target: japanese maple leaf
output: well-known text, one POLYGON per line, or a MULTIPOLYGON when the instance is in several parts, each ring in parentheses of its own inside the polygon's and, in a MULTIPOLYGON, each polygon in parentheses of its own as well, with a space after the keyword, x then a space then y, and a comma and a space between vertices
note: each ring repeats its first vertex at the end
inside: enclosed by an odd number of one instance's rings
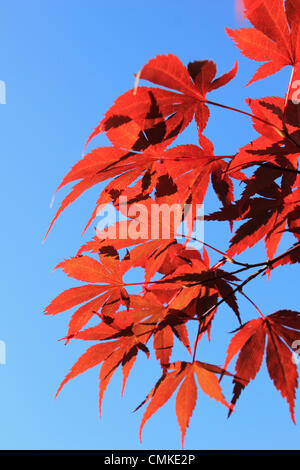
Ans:
POLYGON ((278 97, 264 97, 266 98, 253 100, 253 99, 246 100, 254 116, 252 120, 254 128, 261 136, 240 149, 236 156, 232 160, 228 168, 232 170, 237 170, 241 168, 246 168, 250 166, 265 163, 271 163, 276 167, 287 169, 284 176, 285 180, 285 185, 292 185, 295 181, 300 151, 300 134, 298 117, 290 107, 291 112, 286 113, 286 123, 283 122, 285 109, 285 104, 283 99, 278 97))
POLYGON ((209 309, 214 305, 211 301, 217 300, 218 296, 223 299, 234 312, 241 324, 239 311, 236 299, 229 281, 235 281, 239 279, 231 274, 213 266, 209 267, 209 257, 205 259, 201 259, 194 258, 190 259, 188 263, 181 265, 170 275, 162 278, 161 282, 167 282, 168 289, 172 283, 182 286, 169 303, 169 308, 180 310, 191 316, 196 315, 202 321, 201 317, 203 314, 205 329, 209 331, 211 322, 216 312, 215 308, 210 315, 207 315, 209 309))
MULTIPOLYGON (((147 145, 142 145, 135 149, 136 151, 129 150, 132 146, 127 143, 117 142, 117 147, 100 147, 93 150, 76 163, 63 179, 56 191, 57 192, 67 184, 77 182, 73 187, 69 194, 64 198, 57 212, 50 225, 45 237, 46 238, 51 228, 56 220, 63 211, 89 188, 99 183, 113 178, 113 180, 101 194, 87 227, 99 211, 99 205, 102 208, 111 201, 115 201, 136 179, 140 179, 137 185, 142 193, 150 189, 147 181, 154 163, 158 160, 163 160, 164 151, 169 142, 164 136, 164 130, 150 130, 147 135, 147 145)), ((151 184, 155 184, 155 179, 153 176, 151 184)), ((135 193, 136 188, 133 188, 130 193, 135 193)), ((162 125, 165 122, 163 118, 162 125)))
POLYGON ((178 388, 178 392, 176 398, 176 414, 181 433, 181 439, 182 449, 184 446, 184 442, 185 434, 195 407, 197 400, 197 388, 196 381, 200 388, 205 394, 226 406, 227 408, 232 409, 225 399, 216 374, 221 374, 232 375, 216 366, 197 361, 190 363, 178 361, 170 365, 168 374, 163 374, 146 398, 139 406, 136 410, 146 403, 149 402, 141 422, 140 429, 140 439, 141 441, 143 428, 148 419, 171 398, 178 388))
MULTIPOLYGON (((203 202, 211 179, 215 192, 225 207, 233 201, 233 188, 232 177, 239 180, 245 177, 239 170, 226 171, 228 164, 220 157, 215 157, 213 146, 208 139, 203 139, 202 148, 195 145, 182 145, 163 151, 144 152, 148 155, 147 166, 143 175, 137 182, 129 187, 117 185, 117 190, 114 189, 115 182, 118 183, 119 178, 110 183, 102 193, 97 203, 97 208, 104 206, 109 199, 109 195, 113 196, 113 203, 117 210, 122 211, 119 200, 126 198, 128 206, 138 203, 147 207, 147 197, 151 201, 150 194, 152 194, 156 202, 161 206, 168 205, 171 209, 177 205, 182 208, 182 221, 187 219, 191 236, 194 222, 197 216, 196 210, 203 202), (184 211, 189 207, 191 211, 184 211)), ((90 220, 96 216, 95 210, 90 220)), ((153 225, 153 219, 148 222, 153 225)), ((139 167, 144 163, 138 162, 139 167)), ((129 161, 125 167, 127 171, 129 161)), ((128 216, 129 211, 123 215, 128 216)))
POLYGON ((190 204, 202 204, 211 176, 214 188, 220 200, 225 204, 233 200, 233 185, 230 177, 241 179, 240 170, 231 170, 230 175, 226 173, 227 163, 220 157, 216 157, 211 142, 207 139, 202 139, 203 148, 195 145, 183 145, 167 150, 164 143, 152 145, 142 152, 127 151, 120 148, 101 147, 84 156, 69 172, 58 187, 57 191, 69 183, 78 181, 67 196, 63 200, 56 214, 51 223, 46 236, 60 214, 84 192, 96 184, 113 178, 102 191, 99 197, 94 210, 87 224, 85 230, 94 218, 103 210, 106 205, 112 202, 118 210, 120 197, 127 200, 128 205, 145 200, 154 190, 156 196, 162 203, 162 197, 173 195, 171 203, 190 204))
POLYGON ((282 266, 288 264, 292 264, 299 263, 300 261, 300 246, 299 242, 298 242, 291 247, 291 252, 288 253, 272 264, 272 268, 274 269, 278 266, 282 266))
POLYGON ((286 218, 289 212, 289 207, 285 203, 284 199, 279 196, 270 198, 256 197, 251 199, 241 207, 238 202, 219 211, 206 216, 206 220, 232 221, 239 221, 249 219, 243 224, 239 226, 231 240, 229 249, 226 251, 229 257, 242 253, 245 249, 253 246, 264 238, 268 259, 272 259, 277 249, 287 222, 286 218))
POLYGON ((101 315, 102 321, 98 325, 67 336, 67 340, 72 338, 91 341, 112 341, 91 347, 78 360, 64 380, 58 390, 57 394, 68 381, 90 368, 103 362, 100 373, 100 412, 103 395, 110 380, 117 367, 122 365, 123 377, 122 395, 124 390, 127 379, 136 359, 139 350, 144 351, 149 357, 149 351, 145 344, 153 336, 157 359, 161 361, 163 371, 169 364, 169 360, 172 350, 174 333, 190 352, 187 330, 184 324, 188 317, 179 316, 180 312, 168 311, 152 293, 147 293, 143 296, 134 295, 130 296, 130 306, 127 311, 114 312, 102 311, 101 315))
POLYGON ((251 100, 250 105, 253 112, 260 120, 253 119, 254 128, 263 135, 240 150, 230 163, 227 170, 250 167, 257 164, 261 165, 250 178, 245 178, 245 188, 240 199, 236 202, 211 215, 207 216, 207 220, 224 220, 235 221, 250 219, 239 227, 231 241, 231 246, 227 252, 229 256, 233 256, 256 244, 259 240, 264 239, 265 241, 268 258, 272 259, 276 251, 290 216, 299 202, 298 191, 294 189, 297 182, 297 171, 300 148, 299 143, 299 130, 288 124, 285 131, 282 122, 284 103, 281 98, 265 98, 261 100, 251 100), (281 177, 281 185, 275 180, 281 177))
POLYGON ((176 90, 177 93, 162 89, 143 87, 132 89, 118 98, 89 138, 87 143, 99 133, 104 132, 114 145, 140 150, 144 149, 148 146, 146 135, 153 133, 157 134, 157 130, 163 131, 163 139, 169 143, 181 132, 186 128, 194 116, 198 127, 198 131, 201 136, 209 117, 209 110, 205 103, 207 93, 227 84, 237 73, 237 62, 232 70, 216 79, 216 64, 209 60, 190 62, 187 69, 175 55, 169 54, 167 55, 160 55, 150 60, 138 73, 138 78, 146 80, 169 89, 176 90))
MULTIPOLYGON (((237 353, 238 357, 235 368, 236 375, 248 381, 253 380, 256 376, 261 366, 265 349, 265 343, 267 338, 266 355, 266 362, 269 375, 275 386, 288 403, 292 420, 295 424, 294 408, 295 394, 298 377, 297 368, 291 350, 294 341, 300 339, 300 313, 288 310, 280 310, 268 316, 250 321, 241 327, 232 339, 228 348, 224 369, 226 369, 228 365, 237 353)), ((232 404, 235 404, 245 386, 239 382, 234 381, 235 384, 232 404)))
POLYGON ((99 402, 99 410, 101 416, 101 408, 103 396, 109 382, 112 376, 118 367, 122 366, 123 377, 122 394, 123 396, 125 385, 131 370, 135 362, 138 352, 143 351, 149 358, 149 351, 145 344, 148 340, 150 335, 146 331, 147 327, 145 325, 143 334, 136 335, 134 331, 134 320, 128 311, 121 311, 112 317, 102 315, 103 320, 100 324, 77 333, 73 338, 89 341, 98 341, 96 345, 90 347, 76 362, 61 384, 55 396, 57 396, 66 383, 89 369, 101 364, 100 375, 99 402), (101 343, 100 341, 107 341, 101 343))
MULTIPOLYGON (((142 155, 133 152, 129 152, 120 148, 110 147, 101 147, 84 156, 70 171, 64 178, 56 191, 68 184, 80 180, 73 187, 69 194, 63 200, 57 212, 50 225, 45 238, 46 238, 55 221, 64 210, 88 189, 97 184, 111 178, 116 178, 102 197, 102 204, 107 204, 113 200, 118 195, 123 188, 129 185, 145 171, 151 164, 153 160, 153 156, 148 154, 142 155)), ((93 218, 96 216, 99 205, 98 203, 93 213, 93 218)))
POLYGON ((118 252, 111 247, 105 247, 99 254, 99 262, 88 256, 80 256, 74 257, 59 264, 56 268, 61 268, 68 276, 81 281, 91 283, 82 286, 70 288, 57 296, 49 305, 45 310, 45 314, 50 315, 55 315, 81 304, 87 302, 76 310, 69 323, 68 338, 71 337, 83 328, 98 311, 102 308, 102 314, 110 315, 118 310, 121 304, 128 307, 129 303, 129 297, 124 287, 122 276, 124 270, 119 260, 118 252))
POLYGON ((280 241, 288 225, 288 229, 298 240, 300 221, 299 216, 300 188, 298 187, 287 194, 275 182, 268 178, 270 175, 269 171, 264 175, 265 169, 259 169, 264 171, 254 173, 254 182, 259 181, 261 177, 265 177, 265 186, 258 183, 254 191, 266 197, 249 197, 253 195, 251 184, 253 179, 250 179, 240 200, 233 204, 207 216, 205 220, 242 221, 249 218, 245 223, 239 226, 230 242, 230 247, 227 251, 228 256, 232 257, 255 245, 260 240, 264 239, 267 255, 269 260, 273 259, 278 247, 280 241))
POLYGON ((104 131, 109 140, 116 146, 137 151, 142 151, 146 149, 155 142, 156 144, 163 143, 168 146, 188 125, 193 117, 193 110, 190 106, 190 101, 182 99, 180 94, 156 88, 141 87, 130 90, 118 97, 114 104, 106 113, 104 118, 94 130, 88 139, 86 145, 96 136, 104 131), (181 113, 176 112, 179 106, 181 113))
POLYGON ((220 199, 225 203, 233 200, 233 187, 231 176, 239 178, 240 172, 233 172, 229 176, 225 171, 227 164, 221 157, 214 156, 213 147, 207 145, 205 150, 195 145, 181 145, 170 149, 165 150, 159 149, 147 149, 143 154, 139 154, 126 160, 123 165, 118 165, 120 170, 120 176, 109 183, 98 199, 96 208, 92 215, 90 221, 94 218, 99 207, 104 207, 107 202, 113 202, 116 209, 122 211, 118 201, 126 199, 128 206, 138 203, 147 204, 145 200, 152 194, 158 204, 168 204, 171 208, 172 204, 180 204, 184 216, 184 205, 201 205, 206 194, 211 176, 214 183, 214 187, 220 199), (137 180, 134 184, 130 184, 133 180, 137 180), (136 161, 136 167, 132 166, 136 161), (140 178, 136 179, 138 174, 140 178))
MULTIPOLYGON (((208 139, 202 139, 202 148, 195 145, 182 145, 166 150, 160 161, 156 161, 153 166, 153 172, 159 176, 157 183, 167 187, 165 174, 175 186, 173 192, 177 193, 178 201, 184 204, 199 205, 203 203, 208 187, 210 179, 217 196, 224 206, 229 204, 234 200, 232 178, 240 180, 245 176, 237 169, 227 172, 228 165, 222 156, 215 156, 213 145, 208 139)), ((158 191, 157 200, 160 195, 164 195, 164 191, 158 191)), ((173 202, 177 201, 174 197, 173 202)))
POLYGON ((242 28, 239 30, 226 29, 227 33, 234 41, 243 54, 249 58, 258 61, 267 62, 261 65, 248 84, 264 78, 277 72, 287 65, 292 65, 294 73, 293 81, 300 77, 300 4, 299 0, 285 0, 285 10, 283 4, 283 0, 244 0, 245 11, 245 15, 255 28, 242 28))
MULTIPOLYGON (((215 156, 213 144, 204 136, 201 140, 201 146, 191 145, 180 145, 162 152, 157 151, 152 153, 152 165, 148 167, 142 178, 129 188, 122 189, 114 201, 115 208, 119 209, 117 202, 118 196, 126 197, 129 204, 145 200, 152 193, 157 204, 166 204, 170 206, 178 204, 182 207, 183 214, 192 224, 198 214, 189 219, 190 214, 184 214, 184 210, 188 207, 199 207, 203 202, 211 179, 213 187, 218 197, 225 207, 234 200, 232 178, 240 180, 245 176, 238 170, 227 171, 228 165, 223 156, 215 156)), ((98 204, 105 202, 99 197, 98 204)))
MULTIPOLYGON (((164 87, 178 91, 186 97, 188 105, 193 108, 193 112, 197 124, 199 136, 201 135, 207 123, 209 116, 209 111, 205 103, 207 93, 226 84, 236 76, 238 66, 236 61, 234 68, 229 72, 216 79, 216 66, 214 62, 208 60, 191 62, 186 69, 181 62, 176 56, 170 54, 166 56, 162 55, 150 60, 141 70, 138 77, 164 87)), ((180 113, 180 107, 176 112, 180 113)))
MULTIPOLYGON (((145 270, 145 282, 149 282, 154 275, 158 272, 165 272, 166 267, 166 263, 170 263, 171 252, 175 253, 178 247, 177 236, 182 234, 177 231, 183 220, 184 212, 184 207, 175 206, 175 215, 169 208, 170 206, 172 210, 172 202, 169 198, 170 196, 166 194, 159 199, 164 211, 160 212, 160 208, 150 196, 134 207, 135 213, 131 215, 128 220, 115 223, 104 230, 100 231, 96 229, 97 236, 92 240, 88 242, 79 250, 79 254, 88 251, 95 253, 103 247, 113 245, 115 249, 130 248, 122 263, 127 263, 128 269, 134 267, 143 267, 145 270)), ((118 207, 122 212, 122 206, 118 207)))
POLYGON ((140 335, 147 326, 146 333, 153 337, 153 346, 155 350, 156 357, 160 362, 163 371, 166 371, 170 362, 175 336, 184 345, 191 355, 191 351, 189 341, 188 332, 186 327, 186 323, 191 317, 183 311, 173 309, 168 306, 163 304, 161 300, 150 291, 146 291, 142 296, 132 296, 130 312, 132 316, 138 321, 134 329, 140 335))

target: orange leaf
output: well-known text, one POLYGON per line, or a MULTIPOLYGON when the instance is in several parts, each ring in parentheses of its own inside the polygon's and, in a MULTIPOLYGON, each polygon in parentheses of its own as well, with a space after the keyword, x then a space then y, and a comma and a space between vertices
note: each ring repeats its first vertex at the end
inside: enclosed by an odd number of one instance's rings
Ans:
POLYGON ((78 257, 74 257, 64 261, 58 264, 55 268, 61 268, 68 276, 84 282, 100 283, 104 283, 113 284, 118 283, 118 280, 112 278, 109 272, 105 269, 106 268, 94 259, 90 257, 86 256, 80 256, 78 257))
POLYGON ((45 314, 50 315, 54 315, 69 309, 98 295, 102 293, 108 288, 105 286, 86 285, 82 286, 71 288, 65 291, 60 294, 47 306, 45 310, 45 314))
POLYGON ((199 385, 203 392, 211 398, 215 399, 215 400, 220 402, 228 408, 231 408, 225 399, 223 395, 222 390, 217 377, 216 374, 203 367, 200 362, 196 361, 194 364, 194 371, 196 375, 199 385))
POLYGON ((182 448, 184 448, 184 441, 186 430, 189 425, 190 419, 196 404, 197 398, 197 389, 193 373, 192 368, 190 368, 190 373, 187 374, 178 391, 176 399, 176 413, 178 421, 181 431, 181 438, 182 448))
POLYGON ((72 379, 81 374, 87 370, 94 367, 99 364, 107 358, 113 351, 116 346, 112 343, 103 343, 101 344, 97 344, 89 348, 77 361, 73 366, 70 371, 62 382, 56 393, 56 397, 67 382, 72 379))

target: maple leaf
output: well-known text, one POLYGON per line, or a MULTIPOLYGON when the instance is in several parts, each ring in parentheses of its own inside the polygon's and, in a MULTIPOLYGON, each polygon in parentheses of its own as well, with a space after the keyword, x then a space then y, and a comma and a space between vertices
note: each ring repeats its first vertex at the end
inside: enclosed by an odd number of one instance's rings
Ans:
POLYGON ((201 141, 201 147, 194 145, 181 145, 168 150, 164 154, 162 159, 153 165, 153 171, 157 174, 168 174, 176 185, 178 197, 173 197, 173 202, 178 201, 182 203, 193 205, 202 204, 207 191, 210 179, 217 196, 224 206, 230 204, 234 199, 232 178, 240 180, 245 176, 237 169, 227 172, 228 165, 222 156, 215 156, 213 144, 206 138, 201 141))
POLYGON ((87 144, 99 133, 105 132, 112 143, 136 150, 143 150, 148 147, 147 137, 153 133, 158 136, 160 132, 160 142, 164 141, 169 144, 178 134, 184 130, 191 121, 194 115, 198 128, 199 135, 201 135, 207 123, 209 116, 209 109, 205 104, 206 94, 226 84, 233 79, 237 72, 237 62, 232 70, 215 80, 216 66, 214 62, 209 60, 190 62, 186 68, 178 58, 174 54, 160 55, 150 60, 138 73, 138 78, 146 80, 169 89, 176 90, 177 93, 162 89, 143 87, 132 89, 118 98, 88 139, 87 144))
POLYGON ((300 247, 299 243, 297 243, 293 245, 292 249, 295 249, 290 253, 289 253, 282 257, 277 261, 273 263, 272 267, 273 269, 278 266, 282 266, 288 264, 292 264, 299 263, 300 261, 300 247))
POLYGON ((99 254, 100 263, 91 257, 85 256, 75 257, 58 264, 56 268, 61 268, 68 276, 85 282, 97 283, 101 283, 105 285, 90 284, 69 289, 58 295, 49 305, 45 310, 45 314, 50 315, 55 315, 90 300, 73 313, 69 325, 68 340, 88 323, 93 316, 102 308, 102 314, 111 314, 118 310, 120 305, 129 306, 129 297, 123 285, 122 278, 123 269, 120 263, 118 253, 114 250, 102 248, 99 254))
POLYGON ((294 79, 298 78, 300 73, 300 48, 299 44, 300 30, 299 22, 300 14, 300 5, 299 0, 286 0, 284 9, 282 0, 244 0, 245 11, 245 15, 255 28, 242 28, 239 30, 234 30, 226 28, 227 33, 234 41, 237 46, 245 56, 253 60, 264 62, 259 68, 248 84, 264 78, 277 72, 287 65, 292 65, 294 69, 294 79))
MULTIPOLYGON (((165 56, 163 55, 150 60, 141 70, 139 76, 140 78, 164 87, 178 91, 187 97, 187 104, 193 107, 193 112, 197 124, 199 136, 201 135, 207 123, 209 116, 209 111, 204 102, 208 93, 226 84, 236 76, 238 66, 237 62, 232 70, 216 79, 216 66, 214 62, 207 60, 193 62, 189 63, 186 69, 181 62, 176 56, 170 54, 165 56)), ((177 112, 180 113, 180 107, 177 112)))
POLYGON ((262 239, 264 238, 268 259, 272 259, 276 251, 286 225, 286 217, 288 213, 288 207, 284 207, 284 201, 278 197, 276 198, 265 198, 257 197, 251 199, 248 203, 243 205, 243 209, 241 212, 239 202, 219 211, 206 216, 206 220, 215 220, 238 221, 248 219, 245 223, 239 226, 231 240, 229 249, 227 251, 228 256, 232 257, 237 254, 241 253, 248 248, 252 247, 262 239))
POLYGON ((230 176, 240 179, 240 172, 233 170, 229 175, 224 171, 227 165, 223 159, 214 155, 213 146, 207 139, 202 140, 203 148, 193 145, 178 146, 165 151, 165 144, 153 145, 143 152, 126 151, 119 148, 101 147, 86 155, 75 165, 62 181, 57 190, 70 183, 79 180, 64 199, 51 223, 46 235, 46 237, 58 216, 86 190, 99 183, 114 178, 101 193, 94 210, 85 228, 86 229, 94 218, 104 209, 106 205, 112 202, 117 209, 122 211, 118 201, 126 199, 128 206, 146 200, 155 189, 155 198, 161 202, 168 202, 171 206, 170 199, 162 201, 164 197, 173 195, 172 203, 189 204, 202 204, 208 187, 210 176, 219 199, 225 204, 233 200, 233 186, 230 176))
MULTIPOLYGON (((214 267, 210 267, 202 259, 191 259, 189 264, 181 265, 169 276, 162 278, 162 282, 173 282, 177 284, 182 283, 183 287, 176 295, 169 304, 169 307, 186 311, 191 315, 196 313, 201 321, 201 315, 206 316, 207 311, 202 307, 207 303, 207 299, 211 298, 216 299, 215 294, 225 301, 234 312, 241 324, 241 322, 238 305, 232 288, 229 282, 238 280, 237 276, 214 267), (202 303, 202 297, 206 297, 206 301, 202 303)), ((210 317, 210 324, 216 312, 215 310, 210 317)))
POLYGON ((245 146, 241 148, 231 161, 228 167, 228 171, 242 168, 246 168, 257 164, 272 163, 274 169, 278 168, 278 177, 281 169, 284 174, 284 180, 283 185, 291 187, 295 181, 300 151, 300 135, 298 117, 293 115, 293 110, 289 110, 285 117, 287 122, 283 122, 285 110, 285 103, 283 99, 278 97, 264 97, 266 98, 256 100, 250 99, 246 100, 254 116, 252 119, 253 127, 261 136, 245 146))
MULTIPOLYGON (((146 198, 141 204, 137 204, 134 209, 137 214, 131 216, 128 221, 117 222, 103 231, 98 231, 96 228, 97 237, 83 245, 77 254, 87 251, 94 253, 103 248, 112 244, 116 249, 135 247, 128 251, 123 261, 128 265, 128 269, 134 267, 143 267, 145 270, 145 282, 149 282, 154 275, 158 272, 165 273, 167 264, 172 263, 174 269, 176 268, 171 260, 172 253, 177 256, 177 263, 182 264, 183 262, 177 255, 183 246, 177 242, 176 237, 180 236, 178 229, 184 219, 184 204, 176 205, 173 213, 172 204, 178 202, 177 195, 172 199, 173 194, 168 195, 168 188, 162 188, 163 194, 159 195, 159 205, 150 197, 146 198), (112 240, 109 233, 114 233, 113 240, 112 240)), ((122 205, 117 207, 122 211, 122 205)), ((125 214, 129 215, 130 210, 125 214)))
MULTIPOLYGON (((114 182, 114 189, 111 191, 108 190, 103 198, 103 203, 107 204, 113 200, 116 193, 119 194, 118 189, 128 185, 140 175, 141 167, 149 165, 149 156, 145 155, 144 159, 138 154, 139 160, 137 161, 137 154, 134 152, 129 152, 120 148, 110 147, 102 147, 92 151, 74 165, 70 172, 64 178, 60 185, 58 186, 57 191, 67 184, 79 180, 72 189, 70 193, 65 197, 50 225, 45 237, 46 238, 54 223, 61 213, 72 203, 88 189, 97 184, 113 177, 119 176, 119 180, 114 182)), ((95 217, 99 208, 98 203, 93 213, 93 218, 95 217)))
MULTIPOLYGON (((299 222, 299 213, 297 209, 300 196, 299 188, 287 195, 274 186, 278 190, 276 195, 272 196, 271 191, 268 198, 259 198, 261 197, 251 198, 246 205, 243 198, 234 206, 233 204, 229 209, 234 218, 230 220, 237 220, 250 219, 239 227, 231 241, 231 245, 227 252, 230 257, 237 253, 240 253, 246 249, 253 246, 260 240, 264 238, 267 255, 269 260, 273 258, 286 227, 287 223, 292 227, 299 222), (293 219, 295 212, 297 219, 293 219), (243 208, 242 212, 240 209, 241 205, 243 208)), ((212 215, 212 220, 216 217, 220 217, 217 215, 212 215)))
POLYGON ((188 126, 193 117, 193 111, 190 107, 190 100, 184 100, 180 94, 154 88, 146 87, 138 87, 140 88, 130 90, 118 97, 114 104, 106 113, 104 118, 94 130, 88 139, 86 145, 97 135, 104 132, 112 144, 137 151, 142 151, 147 149, 150 145, 163 143, 167 147, 177 136, 181 132, 188 126), (182 113, 177 113, 179 108, 182 113))
MULTIPOLYGON (((235 355, 238 354, 238 358, 235 367, 236 375, 248 381, 253 380, 256 376, 261 366, 264 354, 266 338, 267 338, 266 357, 267 368, 270 376, 275 386, 288 403, 292 420, 295 424, 294 408, 295 392, 298 377, 296 364, 293 360, 293 356, 290 350, 294 341, 300 338, 300 313, 289 310, 280 310, 266 317, 250 321, 241 327, 232 339, 227 350, 227 356, 224 365, 225 370, 235 355)), ((235 404, 245 386, 244 384, 239 383, 234 380, 235 386, 232 404, 235 404)))
POLYGON ((73 338, 88 341, 107 341, 91 347, 80 357, 62 382, 56 394, 56 397, 67 382, 85 371, 102 363, 100 374, 99 405, 100 416, 103 395, 112 376, 118 367, 122 366, 123 375, 122 394, 123 394, 126 382, 136 359, 138 352, 143 351, 149 358, 149 351, 145 344, 148 340, 151 334, 145 330, 148 326, 144 325, 144 330, 142 335, 139 327, 139 336, 136 335, 134 329, 134 319, 127 310, 119 312, 112 317, 102 315, 102 319, 101 323, 95 326, 76 333, 73 338))
POLYGON ((195 407, 197 399, 197 389, 195 377, 201 390, 210 397, 230 408, 223 395, 216 373, 230 375, 227 371, 215 366, 197 361, 190 363, 179 361, 170 365, 168 374, 163 374, 145 400, 140 404, 136 410, 149 401, 148 407, 147 407, 141 422, 140 429, 140 439, 141 441, 143 428, 148 419, 169 400, 179 386, 179 389, 176 398, 176 414, 181 433, 181 437, 182 449, 184 445, 185 434, 195 407))
POLYGON ((299 129, 291 125, 283 124, 284 100, 280 98, 269 97, 261 100, 249 100, 250 107, 257 119, 253 119, 254 129, 263 135, 241 149, 228 165, 227 171, 236 170, 253 166, 259 164, 260 166, 250 178, 244 178, 245 188, 240 199, 233 204, 229 204, 220 211, 206 217, 207 220, 227 220, 231 222, 240 220, 249 219, 246 223, 240 226, 231 241, 231 246, 227 252, 229 256, 233 256, 256 244, 259 240, 264 239, 269 260, 273 258, 285 229, 287 223, 291 224, 292 219, 295 227, 297 218, 289 214, 296 213, 295 211, 299 200, 297 186, 297 172, 300 149, 300 138, 299 129), (281 177, 281 185, 277 180, 281 177))
POLYGON ((134 330, 138 335, 147 333, 150 338, 153 334, 153 346, 155 350, 156 357, 160 362, 162 370, 166 372, 170 359, 174 343, 174 336, 184 345, 191 355, 191 351, 189 341, 188 332, 185 324, 190 320, 191 316, 183 311, 177 310, 169 306, 170 304, 165 305, 156 294, 155 290, 147 290, 142 297, 138 296, 131 296, 130 303, 130 315, 137 320, 134 330))

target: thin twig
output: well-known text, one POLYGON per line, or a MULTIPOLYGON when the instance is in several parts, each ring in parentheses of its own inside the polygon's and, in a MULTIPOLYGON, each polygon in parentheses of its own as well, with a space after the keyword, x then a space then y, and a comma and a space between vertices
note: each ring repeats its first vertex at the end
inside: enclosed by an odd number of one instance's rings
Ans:
POLYGON ((242 110, 215 102, 208 100, 200 100, 208 104, 212 105, 233 111, 251 117, 251 118, 261 122, 271 127, 283 138, 285 138, 289 140, 300 149, 300 145, 286 130, 282 130, 277 127, 277 126, 266 120, 257 116, 242 110))

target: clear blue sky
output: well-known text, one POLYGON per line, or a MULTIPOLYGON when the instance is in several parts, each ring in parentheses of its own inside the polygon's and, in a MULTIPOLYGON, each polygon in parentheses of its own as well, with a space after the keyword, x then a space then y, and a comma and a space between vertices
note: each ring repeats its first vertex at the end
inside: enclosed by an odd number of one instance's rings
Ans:
MULTIPOLYGON (((237 78, 226 87, 215 92, 213 99, 245 109, 244 98, 283 95, 289 79, 289 70, 285 70, 262 83, 243 88, 257 67, 240 54, 224 31, 225 26, 236 27, 241 25, 235 17, 233 0, 213 0, 209 2, 169 0, 136 1, 68 0, 1 0, 0 5, 0 77, 7 85, 7 105, 0 105, 1 199, 1 298, 0 337, 7 345, 7 364, 0 366, 0 449, 180 449, 180 435, 175 416, 173 399, 145 425, 143 445, 138 443, 138 428, 142 413, 132 413, 158 378, 159 370, 154 362, 141 358, 133 370, 124 399, 120 398, 121 375, 116 373, 104 397, 103 418, 99 419, 97 406, 98 370, 92 370, 68 384, 55 402, 54 394, 63 377, 87 345, 74 342, 66 346, 57 340, 64 336, 70 314, 65 313, 53 318, 45 317, 42 311, 54 296, 75 284, 63 274, 51 271, 59 261, 74 254, 82 242, 93 236, 93 227, 82 240, 80 234, 97 196, 98 189, 90 191, 64 213, 54 227, 45 245, 41 243, 62 193, 50 211, 49 204, 54 191, 63 176, 80 157, 85 140, 115 98, 133 85, 134 75, 147 60, 158 54, 174 53, 186 64, 191 60, 213 59, 221 73, 229 70, 238 58, 240 67, 237 78)), ((257 378, 244 393, 234 414, 227 420, 226 409, 201 394, 186 438, 186 449, 299 449, 300 428, 291 423, 287 405, 272 385, 264 365, 257 378)), ((274 271, 269 284, 265 279, 256 281, 247 290, 267 315, 280 308, 299 308, 299 298, 295 278, 298 270, 294 267, 274 271)), ((232 152, 255 136, 248 119, 216 108, 206 134, 213 139, 217 152, 224 154, 232 152)), ((222 365, 232 329, 237 327, 235 316, 225 307, 215 322, 211 345, 206 342, 199 348, 202 360, 222 365)), ((229 236, 227 226, 222 233, 214 224, 206 224, 206 240, 224 250, 229 236)), ((250 304, 240 302, 243 321, 256 316, 250 304)), ((190 131, 185 134, 186 143, 195 143, 194 133, 190 131)), ((263 248, 259 248, 253 253, 259 261, 264 258, 263 248)), ((226 397, 230 399, 231 382, 224 382, 226 397)), ((300 409, 296 404, 296 420, 300 423, 300 409)), ((106 138, 100 137, 95 143, 102 145, 106 138)))

